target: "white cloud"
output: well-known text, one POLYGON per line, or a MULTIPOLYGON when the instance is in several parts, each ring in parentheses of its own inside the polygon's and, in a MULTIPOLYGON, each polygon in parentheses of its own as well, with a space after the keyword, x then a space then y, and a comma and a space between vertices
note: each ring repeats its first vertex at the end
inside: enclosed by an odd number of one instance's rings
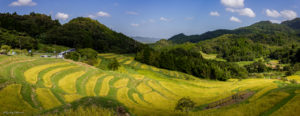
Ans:
POLYGON ((55 19, 58 19, 65 20, 69 18, 69 15, 64 13, 58 12, 55 17, 57 18, 55 19))
POLYGON ((220 16, 220 15, 217 11, 213 11, 209 13, 211 14, 209 15, 214 16, 220 16))
POLYGON ((241 23, 242 21, 236 17, 232 16, 230 19, 230 21, 241 23))
POLYGON ((136 12, 132 11, 127 11, 126 14, 131 15, 140 15, 136 12))
POLYGON ((31 0, 20 0, 13 2, 8 6, 34 6, 38 4, 36 3, 31 0))
POLYGON ((131 26, 136 27, 138 27, 140 25, 136 23, 132 23, 131 26))
POLYGON ((168 21, 170 20, 164 17, 160 17, 160 20, 163 21, 168 21))
POLYGON ((278 20, 269 20, 273 23, 281 24, 280 23, 282 22, 278 20))
POLYGON ((97 17, 96 15, 89 15, 87 16, 93 19, 97 17))
POLYGON ((102 11, 97 12, 99 13, 89 15, 87 16, 91 18, 104 17, 110 17, 111 15, 109 13, 102 11))
POLYGON ((221 0, 221 2, 224 6, 234 8, 240 8, 244 7, 244 0, 221 0))
POLYGON ((252 9, 248 8, 238 9, 230 8, 226 8, 226 11, 239 13, 239 15, 251 17, 251 18, 256 17, 256 15, 252 9))
POLYGON ((290 20, 296 18, 297 17, 297 13, 295 11, 289 10, 284 10, 280 12, 282 16, 282 17, 286 18, 290 20))
POLYGON ((278 11, 274 10, 267 9, 265 12, 266 12, 267 16, 275 18, 282 16, 281 15, 278 11))
POLYGON ((104 17, 110 17, 110 14, 106 12, 100 11, 97 13, 97 16, 104 17))

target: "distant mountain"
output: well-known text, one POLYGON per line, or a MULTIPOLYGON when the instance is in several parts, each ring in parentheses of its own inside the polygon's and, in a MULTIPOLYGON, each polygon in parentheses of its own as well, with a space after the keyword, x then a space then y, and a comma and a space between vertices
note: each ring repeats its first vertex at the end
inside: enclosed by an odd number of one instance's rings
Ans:
POLYGON ((146 37, 136 36, 132 36, 134 37, 130 37, 137 41, 144 43, 155 43, 155 42, 160 40, 160 38, 156 38, 146 37))
POLYGON ((192 35, 188 36, 182 33, 179 34, 174 36, 169 39, 167 39, 175 43, 183 43, 188 42, 197 43, 197 42, 213 38, 215 38, 224 34, 229 34, 233 32, 230 30, 222 29, 218 29, 220 30, 211 31, 204 33, 200 35, 192 35))
POLYGON ((300 30, 300 18, 295 18, 297 19, 285 21, 280 24, 282 24, 287 26, 291 28, 296 30, 300 30))
POLYGON ((240 37, 244 37, 257 40, 258 39, 254 37, 258 37, 261 38, 262 36, 269 37, 269 39, 286 38, 294 38, 293 35, 295 35, 295 29, 299 29, 300 31, 300 20, 298 17, 297 19, 290 21, 283 22, 282 24, 278 24, 272 23, 269 21, 262 21, 246 27, 243 27, 233 30, 220 29, 220 30, 211 31, 198 35, 192 35, 188 36, 183 34, 183 33, 176 35, 168 39, 168 40, 173 42, 174 43, 183 43, 187 42, 198 43, 198 42, 206 40, 215 38, 225 34, 234 34, 239 36, 240 37))
POLYGON ((295 18, 297 19, 282 22, 282 23, 280 24, 285 25, 295 30, 299 37, 300 35, 300 18, 295 18))

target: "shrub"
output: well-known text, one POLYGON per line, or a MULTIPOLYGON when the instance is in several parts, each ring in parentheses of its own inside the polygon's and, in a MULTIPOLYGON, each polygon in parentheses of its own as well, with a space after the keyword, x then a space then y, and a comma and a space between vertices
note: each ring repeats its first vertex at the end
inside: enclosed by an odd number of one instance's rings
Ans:
POLYGON ((119 66, 120 66, 117 60, 115 58, 108 64, 108 68, 111 70, 118 70, 119 66))
POLYGON ((175 109, 176 110, 184 111, 187 112, 191 110, 195 107, 195 102, 193 102, 190 98, 186 97, 182 97, 184 98, 179 99, 179 101, 178 101, 176 106, 175 109))
POLYGON ((89 48, 85 48, 83 49, 79 49, 78 51, 80 54, 82 58, 82 60, 94 59, 97 58, 98 52, 93 49, 89 48))
POLYGON ((67 59, 71 59, 75 61, 79 61, 81 56, 80 53, 76 52, 71 52, 65 55, 66 60, 67 59))
POLYGON ((293 79, 289 81, 291 82, 290 83, 294 84, 298 84, 297 80, 293 79))
POLYGON ((259 62, 255 62, 249 65, 246 65, 245 67, 249 73, 260 73, 268 71, 268 67, 261 61, 257 61, 259 62))
POLYGON ((2 45, 1 48, 1 52, 5 54, 6 54, 11 50, 11 46, 6 45, 2 45))

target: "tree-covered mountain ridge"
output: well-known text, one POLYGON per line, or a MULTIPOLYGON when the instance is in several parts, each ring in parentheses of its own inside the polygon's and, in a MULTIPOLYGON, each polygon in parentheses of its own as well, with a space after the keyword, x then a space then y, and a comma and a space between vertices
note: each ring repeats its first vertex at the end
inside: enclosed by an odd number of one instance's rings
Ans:
MULTIPOLYGON (((253 24, 249 26, 239 28, 232 30, 224 29, 220 29, 213 31, 209 31, 205 33, 198 35, 186 35, 182 33, 181 33, 170 38, 168 40, 173 42, 174 43, 184 43, 186 42, 197 43, 201 41, 212 39, 221 36, 225 34, 234 34, 239 36, 246 37, 255 41, 257 41, 262 42, 256 37, 260 36, 264 37, 268 36, 268 39, 275 39, 284 37, 285 38, 289 39, 293 39, 297 38, 299 41, 300 25, 300 18, 295 18, 297 19, 285 21, 280 24, 273 23, 269 21, 261 21, 253 24)), ((268 44, 274 44, 276 43, 270 42, 265 43, 268 44)))
POLYGON ((16 13, 0 13, 0 29, 4 31, 0 31, 0 45, 9 45, 15 47, 21 46, 18 44, 22 44, 22 40, 36 41, 31 43, 33 45, 26 45, 30 46, 25 49, 39 49, 35 47, 40 43, 45 44, 51 44, 60 45, 73 48, 90 48, 94 49, 99 52, 127 53, 135 53, 145 45, 123 34, 112 30, 99 22, 99 21, 84 17, 79 17, 75 18, 64 24, 60 24, 58 20, 53 20, 50 16, 43 14, 35 13, 31 13, 27 15, 19 15, 16 13), (18 39, 20 35, 24 35, 29 36, 34 39, 18 39))

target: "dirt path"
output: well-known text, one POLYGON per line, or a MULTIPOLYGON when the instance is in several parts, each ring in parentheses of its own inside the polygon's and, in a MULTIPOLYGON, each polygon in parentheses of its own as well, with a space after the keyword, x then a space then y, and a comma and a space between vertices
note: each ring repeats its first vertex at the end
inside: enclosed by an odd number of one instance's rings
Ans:
POLYGON ((245 91, 247 92, 240 92, 231 96, 215 102, 208 104, 207 108, 206 106, 205 109, 209 109, 218 108, 234 104, 241 102, 247 99, 252 96, 255 92, 249 91, 245 91))

